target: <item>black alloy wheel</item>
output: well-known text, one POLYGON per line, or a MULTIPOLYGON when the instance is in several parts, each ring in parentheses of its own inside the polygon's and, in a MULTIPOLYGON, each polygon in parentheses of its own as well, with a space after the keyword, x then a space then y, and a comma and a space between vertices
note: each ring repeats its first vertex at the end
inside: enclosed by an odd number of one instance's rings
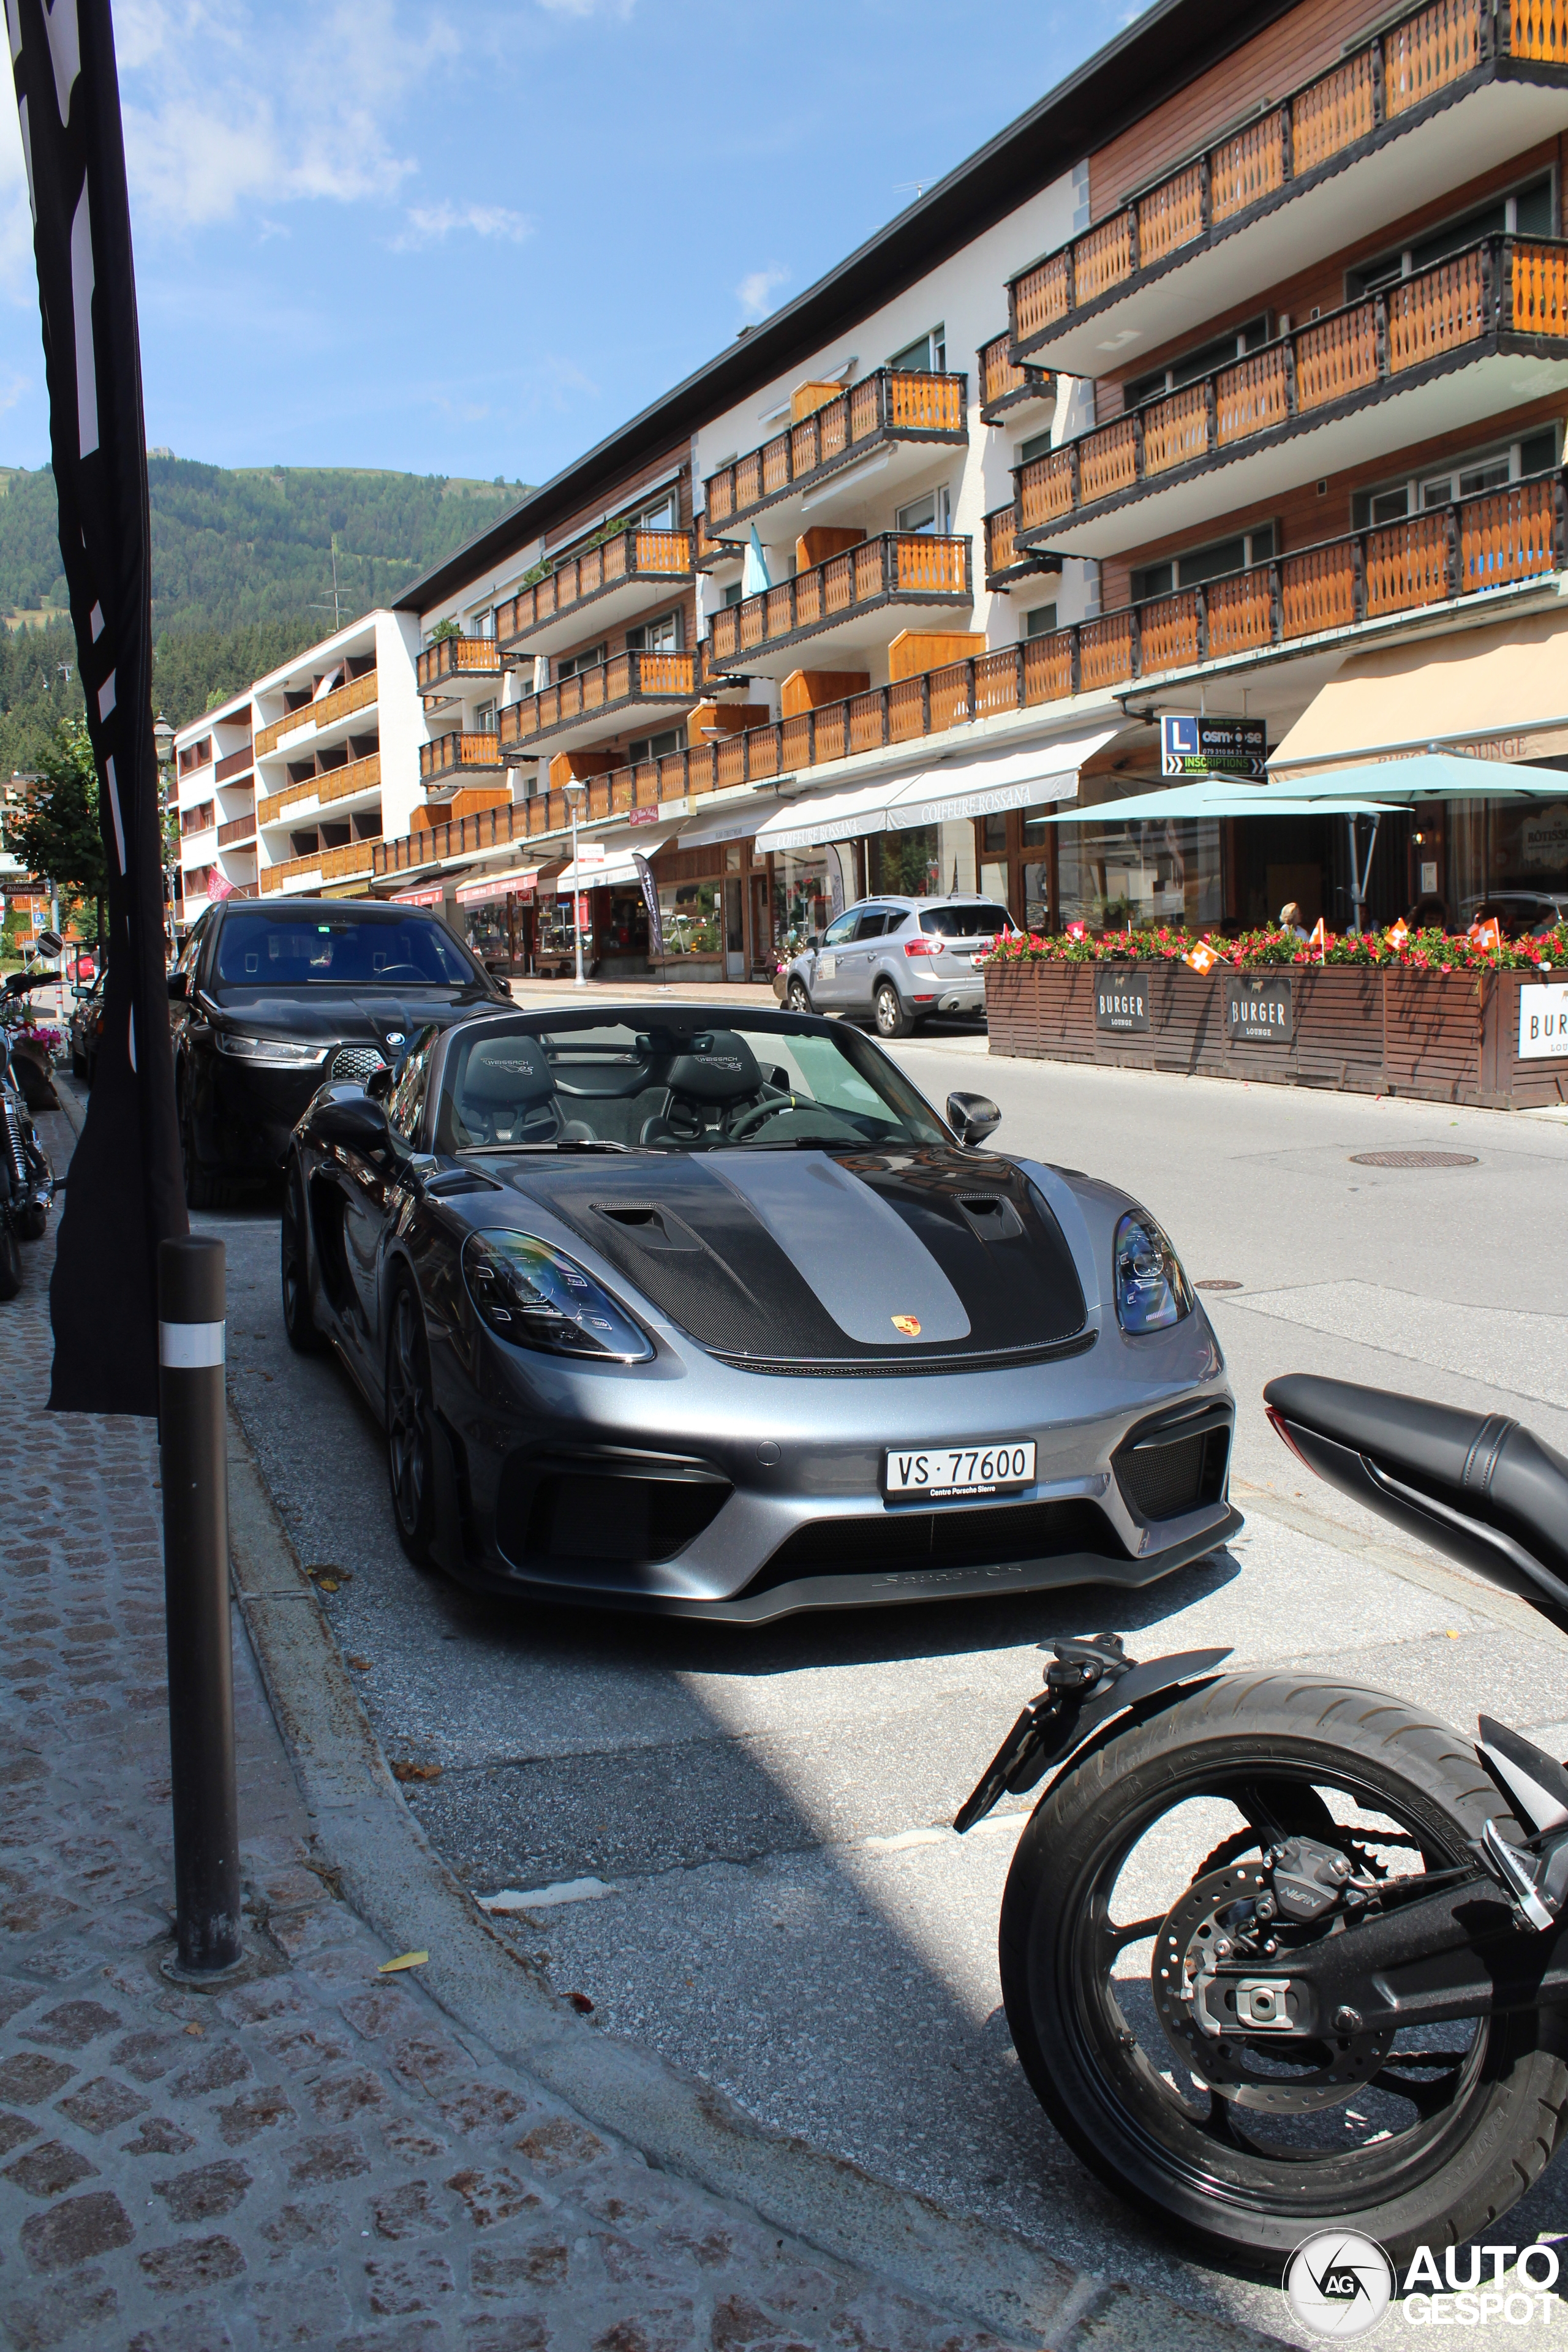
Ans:
MULTIPOLYGON (((1402 2263, 1418 2243, 1457 2244, 1492 2222, 1538 2179, 1566 2128, 1568 2076, 1546 2015, 1519 2011, 1388 2033, 1351 2030, 1324 2039, 1235 2030, 1209 2039, 1197 2016, 1212 1952, 1224 1936, 1248 1935, 1272 1843, 1297 1834, 1339 1848, 1359 1881, 1391 1884, 1465 1866, 1488 1817, 1507 1813, 1466 1740, 1397 1700, 1321 1679, 1258 1674, 1226 1675, 1162 1713, 1116 1727, 1050 1790, 1020 1840, 1003 1902, 999 1955, 1006 2015, 1024 2071, 1062 2137, 1116 2191, 1220 2257, 1272 2273, 1315 2228, 1336 2222, 1365 2231, 1402 2263)), ((1262 1967, 1288 1980, 1290 1945, 1314 1933, 1277 1920, 1262 1967)))
POLYGON ((280 1268, 282 1307, 286 1336, 291 1348, 303 1355, 320 1351, 323 1337, 315 1320, 310 1293, 308 1215, 302 1171, 298 1157, 291 1157, 288 1169, 280 1226, 280 1268))
POLYGON ((805 985, 797 977, 790 981, 787 987, 785 999, 786 1008, 794 1013, 809 1014, 812 1011, 810 1000, 805 985))
POLYGON ((185 1195, 188 1209, 196 1212, 210 1212, 219 1205, 219 1186, 215 1175, 197 1156, 194 1128, 194 1114, 187 1086, 183 1097, 180 1134, 185 1195))
POLYGON ((890 982, 885 980, 879 984, 875 993, 875 1018, 878 1034, 884 1038, 907 1036, 914 1026, 912 1017, 905 1008, 896 988, 890 982))
POLYGON ((431 1386, 429 1351, 420 1304, 410 1277, 399 1276, 393 1297, 388 1341, 385 1397, 389 1482, 398 1538, 407 1557, 420 1568, 431 1565, 435 1519, 432 1469, 431 1386))
POLYGON ((16 1235, 9 1224, 0 1224, 0 1300, 8 1300, 17 1295, 22 1284, 22 1260, 16 1235))

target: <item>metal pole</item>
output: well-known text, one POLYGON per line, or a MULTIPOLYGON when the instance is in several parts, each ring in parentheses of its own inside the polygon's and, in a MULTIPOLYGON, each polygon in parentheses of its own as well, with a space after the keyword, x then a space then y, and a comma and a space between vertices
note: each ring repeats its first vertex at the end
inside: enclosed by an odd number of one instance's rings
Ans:
POLYGON ((178 1948, 171 1972, 208 1979, 241 1959, 239 1869, 229 1607, 226 1376, 226 1261, 221 1240, 197 1236, 162 1241, 159 1250, 159 1398, 163 1517, 171 1759, 178 1948))
POLYGON ((569 792, 568 795, 572 814, 572 833, 574 881, 572 897, 575 953, 575 986, 581 988, 585 984, 583 950, 581 911, 582 890, 578 862, 578 835, 577 795, 569 792))

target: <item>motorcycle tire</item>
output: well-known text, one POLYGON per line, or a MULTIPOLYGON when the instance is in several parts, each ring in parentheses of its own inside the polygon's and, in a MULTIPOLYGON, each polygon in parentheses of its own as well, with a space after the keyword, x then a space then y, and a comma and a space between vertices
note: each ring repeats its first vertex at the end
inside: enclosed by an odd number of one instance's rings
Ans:
MULTIPOLYGON (((1420 2244, 1440 2251, 1480 2232, 1537 2181, 1568 2126, 1568 2030, 1553 2011, 1505 2013, 1426 2033, 1450 2045, 1435 2053, 1384 2042, 1304 2045, 1342 2065, 1325 2091, 1281 2091, 1303 2044, 1279 2068, 1279 2042, 1262 2045, 1264 2075, 1235 2073, 1227 2096, 1205 2084, 1162 2028, 1153 1978, 1162 1919, 1115 1924, 1117 1881, 1125 1867, 1138 1909, 1138 1843, 1152 1830, 1161 1909, 1168 1919, 1184 1890, 1169 1874, 1170 1819, 1183 1805, 1206 1842, 1216 1824, 1215 1797, 1244 1824, 1190 1872, 1191 1884, 1298 1832, 1368 1852, 1404 1849, 1429 1871, 1465 1865, 1488 1818, 1508 1811, 1460 1735, 1394 1698, 1322 1679, 1262 1672, 1221 1677, 1168 1707, 1117 1724, 1054 1781, 1019 1841, 1001 1908, 1000 1960, 1005 2011, 1020 2064, 1058 2132, 1112 2189, 1216 2257, 1276 2275, 1295 2247, 1329 2221, 1363 2230, 1402 2264, 1420 2244), (1149 1971, 1116 1964, 1140 1940, 1149 1945, 1149 1971), (1318 2097, 1321 2107, 1281 2115, 1260 2112, 1318 2097), (1355 2089, 1339 2086, 1355 2064, 1365 2069, 1355 2089), (1393 1833, 1354 1824, 1394 1822, 1393 1833)), ((1214 2077, 1224 2064, 1198 2042, 1214 2077)))
POLYGON ((0 1300, 9 1300, 16 1296, 22 1285, 22 1260, 16 1235, 9 1226, 0 1226, 0 1300))

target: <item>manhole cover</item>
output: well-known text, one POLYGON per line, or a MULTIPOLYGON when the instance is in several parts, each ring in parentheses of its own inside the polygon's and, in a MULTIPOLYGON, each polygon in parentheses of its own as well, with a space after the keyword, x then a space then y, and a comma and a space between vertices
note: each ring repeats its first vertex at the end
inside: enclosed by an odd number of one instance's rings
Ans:
POLYGON ((1244 1286, 1240 1281, 1226 1278, 1209 1278, 1196 1281, 1194 1286, 1200 1291, 1235 1291, 1244 1286))
POLYGON ((1478 1156, 1458 1152, 1434 1150, 1394 1150, 1350 1155, 1352 1164, 1394 1169, 1424 1169, 1479 1165, 1478 1156))

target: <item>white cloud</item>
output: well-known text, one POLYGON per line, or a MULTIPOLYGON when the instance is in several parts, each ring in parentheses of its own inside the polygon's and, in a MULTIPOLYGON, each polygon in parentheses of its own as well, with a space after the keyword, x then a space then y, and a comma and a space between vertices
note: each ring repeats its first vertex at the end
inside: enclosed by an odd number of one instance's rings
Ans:
POLYGON ((538 5, 550 15, 581 20, 602 15, 621 21, 629 20, 636 0, 538 0, 538 5))
POLYGON ((520 243, 532 234, 534 225, 529 217, 501 206, 477 204, 457 205, 445 198, 432 205, 409 208, 405 228, 392 240, 392 250, 400 252, 418 249, 445 239, 455 231, 466 230, 479 236, 520 243))
POLYGON ((788 268, 777 264, 771 264, 764 268, 748 273, 735 289, 735 296, 746 316, 751 319, 759 319, 772 308, 774 290, 788 283, 791 274, 788 268))
POLYGON ((18 404, 24 394, 31 391, 33 387, 31 378, 15 370, 7 370, 0 380, 0 416, 18 404))
POLYGON ((32 243, 32 226, 17 113, 8 78, 0 90, 0 292, 17 303, 37 302, 37 286, 32 243))

